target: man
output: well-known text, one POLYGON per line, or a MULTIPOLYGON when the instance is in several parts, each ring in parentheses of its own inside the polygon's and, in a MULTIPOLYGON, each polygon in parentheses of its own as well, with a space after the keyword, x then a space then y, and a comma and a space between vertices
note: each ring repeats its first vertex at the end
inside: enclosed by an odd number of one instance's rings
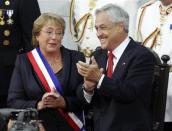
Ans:
MULTIPOLYGON (((152 49, 161 57, 163 55, 169 55, 171 59, 170 59, 168 63, 171 67, 172 63, 172 0, 164 0, 158 1, 160 0, 156 1, 152 1, 142 6, 138 11, 136 29, 136 39, 141 42, 143 42, 143 45, 152 49)), ((166 131, 172 129, 172 81, 172 68, 170 67, 169 79, 168 82, 167 101, 166 106, 165 121, 165 129, 166 131), (170 128, 168 129, 166 129, 166 128, 170 128)))
MULTIPOLYGON (((100 46, 100 43, 97 37, 96 36, 96 31, 94 27, 95 17, 94 13, 95 9, 100 7, 106 4, 113 3, 125 8, 130 14, 131 17, 134 18, 136 10, 136 1, 126 0, 117 1, 115 0, 75 0, 71 0, 71 4, 70 13, 72 18, 70 18, 70 22, 69 24, 74 28, 70 28, 71 30, 71 34, 73 37, 75 41, 79 46, 80 51, 81 51, 85 54, 86 58, 90 56, 93 50, 95 50, 97 46, 100 46), (131 9, 132 7, 132 11, 131 9)), ((130 27, 132 30, 130 30, 130 34, 134 35, 133 34, 133 31, 131 31, 135 28, 132 28, 134 24, 134 19, 131 19, 130 23, 130 27)))
POLYGON ((85 100, 93 105, 93 113, 94 111, 93 119, 94 131, 151 131, 151 95, 153 75, 154 69, 155 59, 152 53, 128 36, 129 15, 123 9, 118 6, 112 4, 108 4, 99 9, 96 10, 96 16, 95 27, 97 31, 97 36, 100 41, 101 45, 101 49, 96 50, 93 57, 91 65, 79 61, 77 64, 78 72, 83 76, 85 80, 83 86, 83 88, 80 93, 80 98, 85 98, 85 100))
POLYGON ((6 107, 6 102, 8 91, 11 76, 13 69, 16 56, 19 52, 27 51, 27 50, 31 49, 31 45, 32 27, 33 22, 40 14, 39 6, 38 5, 37 0, 0 0, 0 108, 2 108, 6 107))

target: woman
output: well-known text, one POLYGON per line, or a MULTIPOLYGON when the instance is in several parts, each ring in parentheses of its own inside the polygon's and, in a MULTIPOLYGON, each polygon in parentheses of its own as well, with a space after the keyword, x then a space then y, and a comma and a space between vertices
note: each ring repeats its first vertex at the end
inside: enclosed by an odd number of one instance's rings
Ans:
MULTIPOLYGON (((33 29, 33 44, 36 48, 29 52, 18 56, 16 62, 10 85, 8 101, 8 106, 14 108, 37 108, 39 115, 39 119, 42 120, 46 131, 70 131, 77 130, 77 126, 82 127, 82 123, 74 123, 73 117, 67 112, 75 112, 79 113, 82 109, 82 101, 77 100, 77 92, 79 85, 83 83, 83 78, 77 73, 76 64, 79 60, 85 61, 84 55, 79 52, 67 49, 61 45, 61 42, 64 34, 65 26, 65 22, 63 18, 54 14, 48 13, 44 13, 34 22, 33 29)), ((73 113, 74 117, 77 115, 73 113)))
POLYGON ((31 42, 30 42, 32 38, 32 28, 34 20, 40 15, 40 11, 39 6, 37 0, 0 0, 0 80, 1 78, 0 85, 0 108, 6 108, 7 106, 7 98, 10 80, 11 78, 15 63, 16 57, 19 53, 24 53, 22 52, 30 51, 31 48, 32 50, 31 42))

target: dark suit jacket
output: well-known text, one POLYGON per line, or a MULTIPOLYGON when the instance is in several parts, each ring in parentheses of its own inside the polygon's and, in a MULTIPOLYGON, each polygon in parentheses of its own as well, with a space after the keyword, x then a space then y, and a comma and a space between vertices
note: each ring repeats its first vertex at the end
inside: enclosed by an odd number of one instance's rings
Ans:
MULTIPOLYGON (((112 78, 105 76, 102 82, 100 89, 96 89, 93 96, 92 101, 94 116, 93 114, 94 127, 94 131, 151 131, 151 95, 153 78, 155 59, 152 53, 147 49, 139 44, 131 40, 126 48, 117 64, 114 72, 112 78)), ((100 68, 104 68, 106 71, 107 57, 107 51, 101 49, 95 52, 94 56, 100 68)))
POLYGON ((21 49, 22 48, 27 51, 27 50, 31 49, 31 48, 32 28, 34 20, 40 15, 40 11, 39 6, 37 0, 9 0, 11 4, 7 5, 5 3, 6 0, 2 0, 2 1, 0 4, 0 9, 2 9, 5 24, 0 26, 1 30, 0 31, 0 37, 1 35, 0 44, 0 64, 1 66, 4 65, 14 64, 16 55, 20 48, 21 49), (13 12, 11 18, 13 20, 13 24, 8 24, 7 22, 9 18, 8 13, 6 12, 11 11, 13 12), (7 30, 11 33, 8 35, 6 34, 5 36, 4 31, 8 31, 7 30), (8 46, 7 44, 6 46, 4 42, 5 40, 9 42, 8 46))
MULTIPOLYGON (((26 51, 31 49, 31 45, 32 31, 33 22, 40 14, 40 10, 38 5, 37 0, 8 0, 10 5, 6 4, 7 0, 1 0, 0 3, 0 10, 2 14, 3 20, 6 23, 2 24, 4 25, 0 24, 0 81, 1 79, 0 86, 0 95, 7 95, 8 90, 9 86, 9 83, 14 65, 16 57, 19 52, 20 49, 23 49, 23 51, 26 51), (12 24, 8 24, 8 22, 10 14, 11 14, 11 18, 14 22, 12 24)), ((0 19, 0 23, 2 22, 0 19)))
MULTIPOLYGON (((37 76, 33 70, 32 66, 29 61, 25 53, 17 57, 15 66, 11 81, 9 92, 8 102, 8 106, 12 108, 31 108, 31 107, 35 108, 37 104, 37 103, 42 97, 44 93, 41 89, 42 84, 37 77, 37 76)), ((63 47, 61 48, 63 63, 62 75, 61 84, 64 95, 63 93, 67 106, 65 110, 66 111, 71 111, 76 112, 81 111, 81 108, 82 102, 78 100, 76 96, 79 85, 83 82, 83 77, 80 76, 77 71, 76 64, 79 60, 81 61, 85 61, 84 55, 79 52, 69 50, 63 47)), ((62 130, 64 131, 64 128, 60 127, 61 126, 65 123, 66 123, 62 117, 51 109, 46 109, 39 112, 40 118, 41 119, 45 122, 46 131, 50 130, 51 131, 62 130)), ((70 129, 65 129, 70 131, 72 127, 66 127, 70 129)))

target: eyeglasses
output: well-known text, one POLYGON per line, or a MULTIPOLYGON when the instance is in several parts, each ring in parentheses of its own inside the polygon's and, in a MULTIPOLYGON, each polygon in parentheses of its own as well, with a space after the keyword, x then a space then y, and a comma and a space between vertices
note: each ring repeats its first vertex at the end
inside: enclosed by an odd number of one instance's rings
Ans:
POLYGON ((60 37, 64 35, 63 34, 60 30, 60 32, 45 30, 40 30, 43 32, 47 34, 47 36, 52 37, 55 35, 56 37, 60 37))

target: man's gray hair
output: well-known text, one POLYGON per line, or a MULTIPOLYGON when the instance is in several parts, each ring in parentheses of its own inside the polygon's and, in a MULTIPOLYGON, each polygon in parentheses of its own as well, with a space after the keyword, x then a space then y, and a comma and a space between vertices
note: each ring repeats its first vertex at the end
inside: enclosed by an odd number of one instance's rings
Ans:
POLYGON ((129 30, 129 16, 127 12, 123 9, 117 5, 113 4, 108 4, 106 5, 105 5, 102 7, 98 9, 96 9, 95 13, 96 15, 101 12, 106 12, 110 19, 114 24, 119 22, 123 22, 124 24, 124 28, 127 33, 129 30))

